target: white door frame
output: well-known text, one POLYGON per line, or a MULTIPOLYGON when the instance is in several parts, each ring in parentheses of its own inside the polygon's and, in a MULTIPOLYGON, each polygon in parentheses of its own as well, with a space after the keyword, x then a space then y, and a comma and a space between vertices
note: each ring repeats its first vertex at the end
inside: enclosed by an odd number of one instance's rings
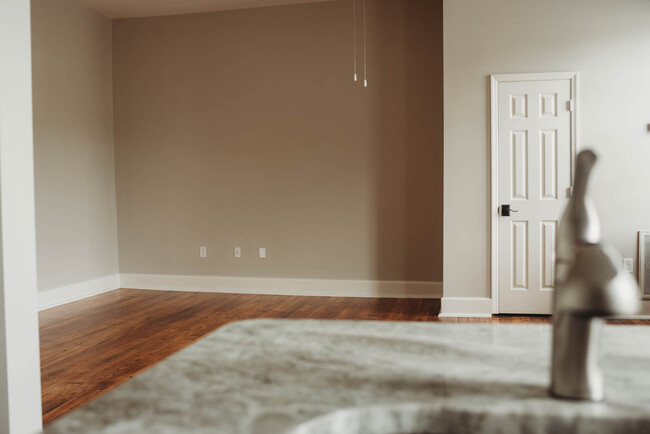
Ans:
POLYGON ((490 118, 491 174, 491 196, 489 213, 491 222, 491 272, 490 279, 492 306, 492 313, 499 313, 499 293, 498 289, 499 275, 499 236, 498 223, 499 219, 498 184, 498 89, 499 83, 510 82, 559 80, 570 80, 571 86, 571 100, 573 104, 570 120, 570 151, 571 159, 570 166, 571 170, 570 177, 571 187, 573 183, 573 174, 578 138, 577 110, 579 106, 578 101, 578 91, 577 86, 578 72, 560 72, 558 73, 492 74, 490 77, 491 109, 490 118))

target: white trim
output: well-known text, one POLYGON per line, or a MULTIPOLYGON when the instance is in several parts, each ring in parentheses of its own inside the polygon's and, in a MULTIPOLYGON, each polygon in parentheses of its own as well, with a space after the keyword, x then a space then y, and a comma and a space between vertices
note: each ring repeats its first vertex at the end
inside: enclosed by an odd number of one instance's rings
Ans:
POLYGON ((492 298, 464 297, 443 297, 441 300, 441 310, 439 316, 440 318, 451 317, 492 317, 492 298))
POLYGON ((640 315, 642 317, 649 317, 650 319, 650 300, 641 300, 641 304, 640 315))
POLYGON ((650 236, 650 231, 638 231, 638 251, 637 270, 638 280, 641 291, 641 298, 644 300, 650 300, 650 294, 644 294, 645 280, 644 270, 646 259, 646 254, 650 252, 645 252, 645 243, 644 238, 650 236))
POLYGON ((567 80, 574 80, 578 74, 577 72, 549 72, 545 73, 520 73, 498 74, 491 74, 490 76, 493 81, 502 82, 540 81, 567 80))
POLYGON ((40 292, 38 293, 39 305, 39 310, 42 310, 68 303, 96 295, 120 288, 120 278, 119 274, 114 274, 62 287, 40 292))
POLYGON ((498 198, 498 84, 504 82, 559 80, 571 80, 571 100, 575 102, 571 113, 571 142, 570 146, 571 160, 570 166, 571 170, 570 181, 573 186, 573 173, 578 140, 578 121, 577 113, 579 108, 578 97, 578 72, 562 72, 557 73, 504 74, 496 74, 490 75, 490 105, 491 109, 490 120, 491 174, 490 172, 491 192, 490 209, 489 213, 491 229, 490 247, 491 251, 490 260, 490 294, 493 313, 499 313, 498 274, 498 221, 499 217, 498 210, 499 205, 498 198))
POLYGON ((122 288, 160 290, 210 292, 252 294, 353 297, 414 298, 442 298, 442 282, 392 281, 314 279, 270 278, 181 275, 122 274, 120 279, 122 288))

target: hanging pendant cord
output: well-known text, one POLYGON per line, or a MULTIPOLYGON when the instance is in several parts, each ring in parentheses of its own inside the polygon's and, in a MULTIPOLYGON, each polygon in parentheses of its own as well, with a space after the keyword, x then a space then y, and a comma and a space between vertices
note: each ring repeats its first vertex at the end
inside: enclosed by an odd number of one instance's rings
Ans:
POLYGON ((356 0, 352 0, 353 4, 353 60, 354 78, 355 83, 357 80, 357 60, 356 37, 356 0))
POLYGON ((364 87, 367 87, 367 67, 366 40, 366 0, 363 0, 363 45, 364 67, 364 87))

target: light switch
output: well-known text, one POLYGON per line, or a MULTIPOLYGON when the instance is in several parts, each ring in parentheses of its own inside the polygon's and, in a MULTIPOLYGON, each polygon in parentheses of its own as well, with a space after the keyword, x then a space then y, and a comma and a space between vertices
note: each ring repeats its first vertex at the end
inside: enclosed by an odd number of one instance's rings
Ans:
POLYGON ((266 258, 266 249, 264 247, 260 247, 259 250, 259 258, 262 259, 266 258))
POLYGON ((234 257, 237 258, 241 258, 241 247, 235 247, 234 250, 234 257))
POLYGON ((200 247, 200 257, 203 258, 207 258, 207 247, 200 247))
POLYGON ((633 273, 633 259, 631 258, 624 258, 623 261, 623 269, 628 272, 633 273))

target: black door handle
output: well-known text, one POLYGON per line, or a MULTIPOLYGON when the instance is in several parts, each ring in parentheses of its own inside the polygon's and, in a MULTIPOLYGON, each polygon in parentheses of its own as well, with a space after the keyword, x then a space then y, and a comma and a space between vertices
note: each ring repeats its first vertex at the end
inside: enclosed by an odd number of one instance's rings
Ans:
POLYGON ((509 204, 504 204, 500 206, 501 210, 501 216, 510 216, 510 213, 513 212, 519 212, 519 210, 517 210, 511 209, 509 204))

